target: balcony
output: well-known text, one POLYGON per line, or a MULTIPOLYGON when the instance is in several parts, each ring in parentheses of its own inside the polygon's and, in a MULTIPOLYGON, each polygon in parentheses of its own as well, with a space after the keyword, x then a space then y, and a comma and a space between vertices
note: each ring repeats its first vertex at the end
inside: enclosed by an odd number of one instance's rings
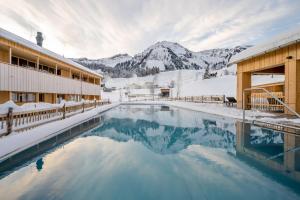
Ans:
POLYGON ((100 86, 95 84, 73 79, 39 71, 32 68, 27 68, 9 64, 5 63, 0 63, 0 91, 30 92, 43 93, 71 94, 94 95, 100 95, 100 86))

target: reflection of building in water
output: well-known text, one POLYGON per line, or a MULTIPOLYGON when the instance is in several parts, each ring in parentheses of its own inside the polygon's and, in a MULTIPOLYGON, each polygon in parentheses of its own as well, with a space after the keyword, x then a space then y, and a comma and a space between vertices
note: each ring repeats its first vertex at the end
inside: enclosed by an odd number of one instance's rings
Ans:
POLYGON ((237 156, 240 158, 244 158, 251 161, 251 163, 260 164, 267 168, 298 182, 300 182, 300 136, 292 134, 275 132, 266 130, 265 134, 261 136, 261 141, 254 137, 255 131, 251 130, 251 125, 245 123, 243 128, 243 122, 237 122, 236 125, 236 146, 237 156))

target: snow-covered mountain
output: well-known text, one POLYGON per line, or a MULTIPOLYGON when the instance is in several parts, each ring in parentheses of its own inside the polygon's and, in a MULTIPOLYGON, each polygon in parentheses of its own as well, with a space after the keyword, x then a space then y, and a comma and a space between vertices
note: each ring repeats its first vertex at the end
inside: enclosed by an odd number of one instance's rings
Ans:
POLYGON ((220 69, 226 67, 231 57, 236 54, 248 48, 248 46, 239 46, 232 48, 214 49, 197 52, 193 52, 177 43, 163 41, 155 44, 149 47, 141 53, 136 54, 132 57, 127 54, 119 54, 110 58, 107 58, 92 60, 86 58, 74 59, 73 60, 85 66, 103 73, 115 78, 118 77, 130 77, 135 74, 138 76, 144 76, 157 73, 160 71, 168 71, 184 69, 193 69, 195 70, 204 69, 208 67, 213 70, 220 69))

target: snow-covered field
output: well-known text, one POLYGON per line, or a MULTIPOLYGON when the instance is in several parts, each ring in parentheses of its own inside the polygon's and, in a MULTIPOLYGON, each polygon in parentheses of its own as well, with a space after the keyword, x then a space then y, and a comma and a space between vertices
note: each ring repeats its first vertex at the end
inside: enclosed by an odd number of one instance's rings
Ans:
MULTIPOLYGON (((171 96, 175 97, 178 93, 179 96, 190 96, 213 95, 223 95, 236 97, 237 80, 236 79, 236 66, 232 65, 231 67, 211 72, 212 73, 217 72, 217 77, 209 79, 202 79, 204 70, 178 70, 174 71, 162 72, 154 76, 139 77, 127 78, 119 78, 109 79, 105 81, 105 86, 109 88, 115 87, 117 90, 110 92, 103 92, 102 94, 103 98, 107 98, 113 101, 119 101, 121 95, 123 102, 126 98, 124 94, 126 92, 137 94, 151 94, 150 89, 146 89, 145 85, 148 83, 154 83, 154 85, 158 85, 160 87, 168 87, 174 83, 174 87, 171 91, 171 96), (138 86, 143 87, 140 89, 134 89, 133 86, 138 86)), ((260 76, 253 76, 252 83, 253 86, 261 84, 279 82, 284 81, 284 76, 280 75, 275 76, 267 75, 262 75, 260 76)), ((159 89, 156 89, 156 93, 159 93, 159 89)))

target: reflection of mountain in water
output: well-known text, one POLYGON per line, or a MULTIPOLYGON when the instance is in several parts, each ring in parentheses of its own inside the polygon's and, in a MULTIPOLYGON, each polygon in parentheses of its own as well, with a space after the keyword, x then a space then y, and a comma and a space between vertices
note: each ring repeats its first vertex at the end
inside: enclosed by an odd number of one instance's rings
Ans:
POLYGON ((155 152, 164 154, 169 153, 175 153, 186 148, 190 145, 194 144, 198 144, 211 147, 226 149, 231 152, 235 152, 234 146, 235 144, 235 134, 227 130, 224 130, 218 127, 216 121, 207 120, 203 120, 203 125, 201 127, 190 127, 186 128, 167 125, 161 125, 155 121, 139 120, 135 120, 128 118, 110 118, 104 120, 103 124, 98 128, 93 130, 89 135, 95 135, 108 137, 118 141, 127 141, 131 139, 143 143, 146 147, 155 152))
POLYGON ((283 144, 284 140, 284 134, 281 132, 276 131, 269 129, 264 128, 252 127, 250 137, 251 137, 250 142, 252 144, 283 144))

